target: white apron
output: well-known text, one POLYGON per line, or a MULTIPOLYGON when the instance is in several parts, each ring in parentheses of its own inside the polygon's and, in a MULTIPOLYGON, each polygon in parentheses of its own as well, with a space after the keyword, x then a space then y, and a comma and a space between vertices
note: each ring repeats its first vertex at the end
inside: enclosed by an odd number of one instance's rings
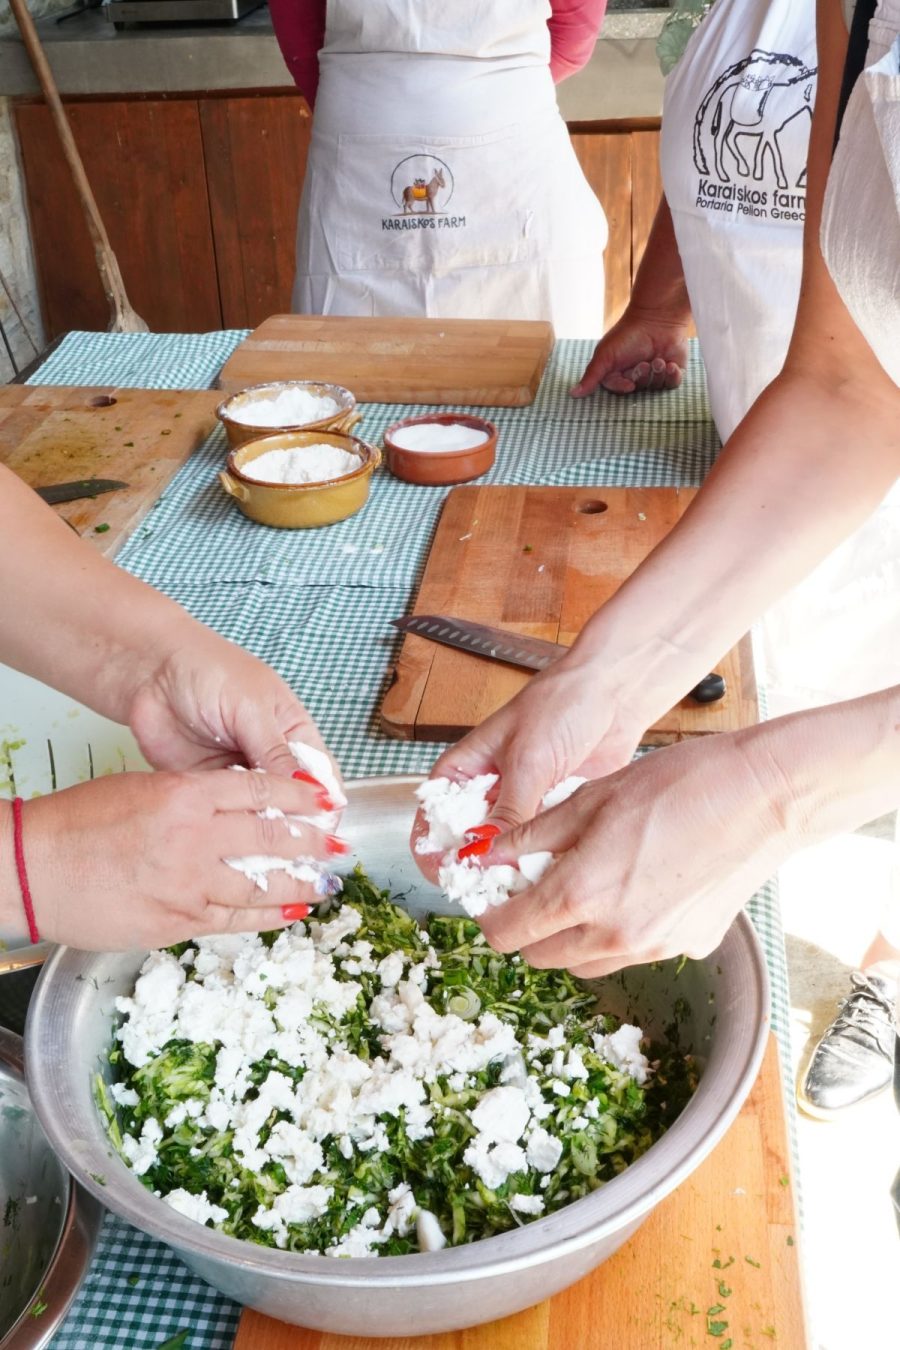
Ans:
POLYGON ((294 309, 300 312, 345 315, 550 319, 559 337, 598 337, 603 328, 603 251, 608 237, 605 216, 581 170, 557 106, 549 65, 549 0, 471 0, 462 6, 442 0, 328 0, 325 41, 320 56, 320 82, 299 221, 294 309))
POLYGON ((807 154, 816 83, 815 0, 719 0, 698 28, 666 83, 661 143, 662 174, 707 372, 712 412, 721 438, 725 441, 763 389, 781 370, 792 331, 800 286, 807 154))

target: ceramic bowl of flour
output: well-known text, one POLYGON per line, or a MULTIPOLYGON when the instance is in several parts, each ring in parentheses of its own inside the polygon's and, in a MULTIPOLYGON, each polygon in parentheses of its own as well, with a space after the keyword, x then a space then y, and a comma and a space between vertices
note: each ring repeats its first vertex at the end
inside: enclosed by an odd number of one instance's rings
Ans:
POLYGON ((252 386, 224 400, 215 412, 225 428, 229 446, 232 450, 268 434, 316 430, 348 432, 361 418, 354 395, 344 387, 334 384, 309 381, 279 381, 252 386))
POLYGON ((384 433, 384 446, 387 466, 392 474, 407 482, 428 486, 449 485, 463 482, 484 475, 494 464, 498 428, 491 422, 478 416, 454 413, 420 415, 395 423, 384 433))
POLYGON ((340 521, 360 510, 368 498, 371 477, 381 460, 380 451, 354 436, 340 432, 315 430, 262 436, 230 451, 225 469, 219 476, 222 486, 245 515, 256 522, 278 528, 315 528, 340 521))

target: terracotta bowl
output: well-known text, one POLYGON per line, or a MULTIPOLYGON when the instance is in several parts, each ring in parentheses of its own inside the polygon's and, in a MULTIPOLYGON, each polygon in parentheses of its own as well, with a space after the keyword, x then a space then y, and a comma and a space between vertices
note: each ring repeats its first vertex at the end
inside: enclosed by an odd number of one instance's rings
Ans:
POLYGON ((216 415, 225 427, 229 447, 233 449, 262 437, 287 432, 318 430, 349 432, 362 416, 357 407, 355 396, 344 387, 334 384, 300 380, 269 382, 248 387, 224 400, 216 409, 216 415), (313 395, 331 398, 338 404, 338 412, 318 421, 274 427, 254 425, 238 420, 239 412, 263 396, 275 397, 284 389, 300 388, 313 395))
POLYGON ((396 477, 411 483, 428 486, 451 485, 477 478, 490 470, 494 463, 498 433, 495 425, 486 419, 472 415, 457 413, 442 413, 418 416, 399 421, 388 428, 384 435, 384 445, 387 467, 396 477), (485 432, 489 439, 470 449, 434 452, 408 449, 394 443, 393 435, 402 428, 433 423, 444 425, 460 425, 485 432))
POLYGON ((346 433, 311 431, 268 435, 245 444, 229 452, 226 470, 218 475, 223 488, 235 501, 244 514, 258 523, 279 528, 314 528, 334 523, 352 515, 364 505, 368 497, 371 477, 381 460, 381 451, 346 433), (324 443, 335 445, 356 455, 360 466, 348 474, 328 481, 303 484, 266 483, 252 478, 252 461, 268 451, 293 449, 324 443))

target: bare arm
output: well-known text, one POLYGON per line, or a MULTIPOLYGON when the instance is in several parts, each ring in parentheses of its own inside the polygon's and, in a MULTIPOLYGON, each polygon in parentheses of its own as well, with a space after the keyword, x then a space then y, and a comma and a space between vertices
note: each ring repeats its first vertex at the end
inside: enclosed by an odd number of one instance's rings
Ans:
POLYGON ((634 284, 628 306, 622 317, 600 340, 584 373, 571 392, 574 397, 584 397, 602 386, 609 392, 627 394, 639 389, 678 387, 687 357, 686 341, 692 312, 668 201, 662 196, 634 284))

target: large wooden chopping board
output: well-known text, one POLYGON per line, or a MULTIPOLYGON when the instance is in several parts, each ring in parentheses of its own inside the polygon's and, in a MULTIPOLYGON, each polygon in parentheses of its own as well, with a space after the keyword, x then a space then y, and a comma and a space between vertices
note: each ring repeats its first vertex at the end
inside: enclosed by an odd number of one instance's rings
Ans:
POLYGON ((776 1043, 771 1036, 760 1077, 734 1124, 707 1160, 673 1193, 660 1204, 626 1245, 587 1278, 547 1302, 501 1321, 441 1335, 383 1339, 347 1337, 289 1326, 248 1310, 242 1316, 234 1350, 687 1350, 691 1347, 718 1350, 731 1339, 733 1350, 803 1350, 807 1347, 785 1117, 776 1043))
POLYGON ((235 349, 220 371, 218 386, 229 393, 269 381, 306 379, 340 384, 353 392, 359 401, 407 404, 498 406, 522 406, 532 402, 553 345, 553 328, 548 322, 403 318, 368 318, 279 315, 269 318, 235 349))
MULTIPOLYGON (((470 486, 454 489, 446 499, 413 612, 442 614, 486 623, 569 646, 593 612, 605 602, 679 519, 694 495, 695 489, 649 488, 470 486)), ((391 686, 382 704, 381 725, 388 734, 403 739, 454 741, 510 699, 531 678, 528 673, 412 635, 405 636, 391 686)), ((668 744, 685 736, 742 728, 758 721, 757 692, 749 637, 745 639, 715 667, 726 678, 727 696, 716 704, 700 705, 687 698, 652 727, 644 738, 646 744, 668 744)))
POLYGON ((113 556, 191 453, 199 447, 216 425, 214 410, 221 397, 214 391, 178 391, 83 387, 20 386, 10 385, 0 388, 0 460, 32 486, 44 486, 91 477, 123 480, 128 488, 53 508, 106 555, 113 556), (110 527, 96 532, 97 525, 110 527))

